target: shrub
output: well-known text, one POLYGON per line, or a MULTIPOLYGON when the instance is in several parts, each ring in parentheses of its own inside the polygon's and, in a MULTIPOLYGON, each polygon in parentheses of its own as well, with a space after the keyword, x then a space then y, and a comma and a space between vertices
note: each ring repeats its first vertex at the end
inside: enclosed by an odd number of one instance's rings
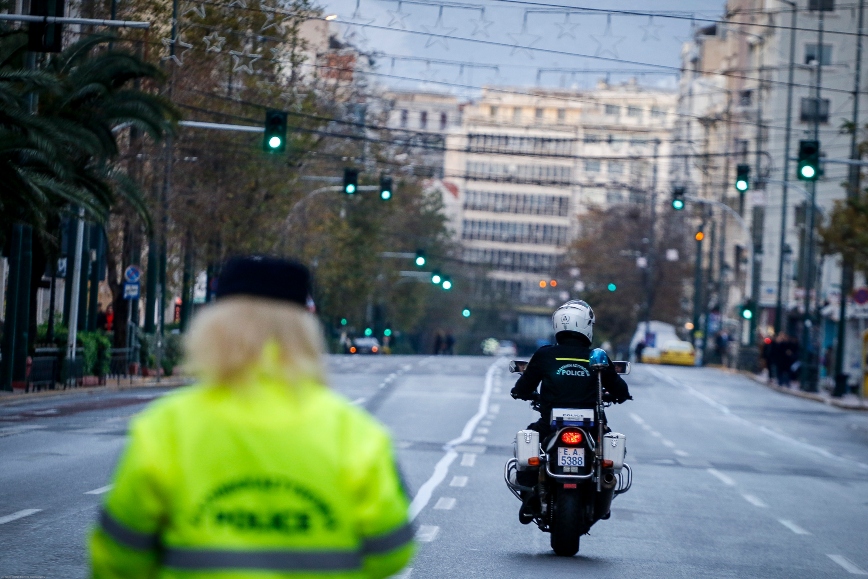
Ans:
POLYGON ((111 342, 107 336, 102 332, 96 331, 94 332, 78 332, 77 339, 84 351, 83 358, 83 374, 90 375, 104 376, 108 374, 110 370, 111 350, 111 342))

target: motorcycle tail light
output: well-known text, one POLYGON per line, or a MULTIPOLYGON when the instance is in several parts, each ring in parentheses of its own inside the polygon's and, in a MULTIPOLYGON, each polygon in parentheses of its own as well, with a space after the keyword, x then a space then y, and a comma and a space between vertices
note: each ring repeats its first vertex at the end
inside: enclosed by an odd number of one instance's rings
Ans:
POLYGON ((575 430, 567 430, 562 433, 560 437, 561 441, 565 444, 570 445, 580 445, 583 441, 583 437, 581 431, 575 430))

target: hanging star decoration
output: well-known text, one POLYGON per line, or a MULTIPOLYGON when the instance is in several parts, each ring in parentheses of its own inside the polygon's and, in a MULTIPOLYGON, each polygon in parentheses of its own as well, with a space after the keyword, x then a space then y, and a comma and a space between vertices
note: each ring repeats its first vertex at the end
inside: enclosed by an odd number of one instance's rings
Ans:
POLYGON ((176 37, 175 39, 167 38, 161 39, 161 43, 169 51, 168 55, 161 58, 164 61, 172 60, 178 67, 183 66, 183 61, 186 54, 193 48, 192 44, 183 41, 176 37), (178 47, 184 49, 178 55, 178 47), (172 54, 172 46, 175 46, 174 54, 172 54))
POLYGON ((486 20, 485 15, 485 9, 484 7, 480 9, 480 17, 477 19, 473 19, 470 21, 474 28, 471 33, 471 37, 482 36, 490 38, 488 29, 494 24, 494 21, 486 20))
POLYGON ((195 4, 197 3, 192 3, 186 7, 182 13, 182 17, 184 17, 191 12, 204 19, 206 17, 206 13, 205 4, 203 3, 195 4))
POLYGON ((645 42, 651 40, 658 41, 662 41, 658 31, 666 27, 661 24, 654 24, 653 15, 649 15, 649 19, 647 24, 639 27, 644 30, 642 41, 645 42))
POLYGON ((248 7, 247 1, 245 0, 233 0, 227 4, 225 8, 232 8, 237 6, 243 9, 244 9, 248 7))
POLYGON ((525 11, 522 27, 520 33, 509 33, 507 34, 515 43, 510 53, 511 56, 517 53, 525 53, 529 58, 533 59, 533 54, 531 50, 534 44, 540 40, 541 36, 531 34, 527 32, 528 18, 528 12, 525 11))
POLYGON ((426 61, 426 65, 421 75, 424 80, 431 82, 438 80, 438 70, 431 68, 431 61, 426 61))
POLYGON ((233 72, 245 72, 249 74, 254 74, 255 72, 253 65, 256 61, 262 58, 262 56, 258 54, 252 54, 250 51, 250 47, 248 45, 242 52, 236 51, 230 51, 229 53, 233 59, 233 72))
POLYGON ((388 10, 387 12, 390 16, 390 20, 387 25, 389 27, 399 27, 402 29, 406 30, 407 26, 405 20, 410 14, 402 11, 402 1, 398 0, 397 6, 397 10, 388 10))
POLYGON ((218 31, 215 30, 210 34, 204 37, 203 36, 203 41, 206 45, 206 52, 214 52, 218 53, 222 52, 222 48, 226 42, 226 38, 219 35, 218 31))
POLYGON ((613 58, 618 59, 617 46, 627 37, 621 36, 613 36, 611 28, 611 14, 608 14, 606 27, 602 36, 590 35, 593 40, 598 44, 597 48, 595 52, 595 56, 604 56, 609 55, 613 58))
POLYGON ((429 34, 425 44, 425 49, 438 44, 441 45, 444 49, 448 50, 447 39, 444 37, 451 35, 457 28, 450 28, 444 25, 443 20, 444 5, 440 5, 437 19, 433 27, 422 25, 423 31, 429 34))
POLYGON ((278 26, 283 23, 276 23, 275 18, 276 8, 269 6, 263 4, 261 10, 265 17, 265 21, 261 27, 259 32, 263 32, 273 27, 278 26))
POLYGON ((579 27, 578 23, 570 22, 570 12, 565 12, 565 17, 564 22, 560 23, 556 22, 555 26, 559 29, 557 39, 560 39, 564 37, 569 37, 576 41, 577 37, 574 31, 579 27))
POLYGON ((361 13, 360 6, 361 0, 356 0, 356 5, 355 10, 347 22, 346 29, 344 33, 344 39, 351 42, 366 43, 368 39, 365 27, 368 24, 372 23, 375 19, 367 18, 361 13))

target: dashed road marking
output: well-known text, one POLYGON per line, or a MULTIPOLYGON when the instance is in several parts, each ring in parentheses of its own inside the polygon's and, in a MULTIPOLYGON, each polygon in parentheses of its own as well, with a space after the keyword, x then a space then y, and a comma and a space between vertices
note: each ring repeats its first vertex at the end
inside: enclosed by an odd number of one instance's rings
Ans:
POLYGON ((484 427, 481 427, 477 429, 477 433, 480 434, 487 434, 489 433, 489 429, 484 427))
POLYGON ((455 487, 465 487, 468 481, 468 476, 463 476, 457 475, 453 477, 451 483, 450 481, 450 486, 455 487))
POLYGON ((471 442, 472 442, 476 444, 482 444, 486 442, 486 437, 483 436, 480 436, 472 438, 471 442))
POLYGON ((461 466, 472 467, 475 465, 476 457, 477 455, 473 453, 464 453, 460 464, 461 466))
POLYGON ((778 519, 779 522, 794 533, 798 535, 809 535, 812 534, 795 523, 789 520, 782 519, 778 519))
POLYGON ((360 405, 365 402, 366 398, 362 397, 352 401, 353 406, 354 405, 360 405))
POLYGON ((673 451, 677 456, 684 457, 688 457, 689 455, 689 453, 679 449, 677 449, 673 451))
POLYGON ((499 413, 500 408, 500 404, 491 404, 488 409, 490 413, 495 414, 499 413))
POLYGON ((708 472, 720 480, 720 481, 729 486, 735 486, 736 484, 734 480, 727 475, 718 471, 718 470, 711 468, 707 469, 707 473, 708 472))
POLYGON ((748 502, 753 505, 760 508, 766 508, 769 506, 763 501, 754 495, 746 494, 742 494, 743 498, 748 502))
POLYGON ((437 502, 433 508, 436 510, 449 510, 453 509, 456 503, 456 499, 449 497, 440 497, 437 502))
POLYGON ((644 424, 644 420, 641 417, 634 413, 630 413, 631 418, 635 423, 640 425, 644 424))
POLYGON ((868 572, 867 572, 859 567, 842 555, 838 554, 826 554, 829 558, 842 567, 851 574, 858 575, 868 575, 868 572))
POLYGON ((675 447, 675 443, 667 439, 662 439, 661 441, 663 445, 669 448, 673 448, 675 447))
POLYGON ((491 420, 483 420, 480 424, 480 425, 485 426, 489 426, 493 423, 492 422, 491 420))
POLYGON ((416 533, 416 540, 420 542, 431 542, 435 539, 439 532, 439 526, 429 525, 421 525, 416 533))
POLYGON ((88 491, 83 494, 87 494, 96 495, 103 494, 107 492, 113 488, 113 484, 110 484, 90 491, 88 491))
POLYGON ((662 437, 662 434, 660 432, 653 430, 652 430, 648 433, 651 434, 653 437, 660 438, 662 437))
POLYGON ((41 509, 25 509, 6 516, 0 517, 0 524, 4 524, 26 517, 34 514, 41 511, 41 509))

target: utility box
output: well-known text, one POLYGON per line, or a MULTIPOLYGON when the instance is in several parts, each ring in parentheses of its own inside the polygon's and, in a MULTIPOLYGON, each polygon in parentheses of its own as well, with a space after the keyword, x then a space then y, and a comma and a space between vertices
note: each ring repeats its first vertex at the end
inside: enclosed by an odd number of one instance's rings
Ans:
POLYGON ((522 430, 517 433, 515 441, 514 452, 519 469, 523 469, 529 467, 531 458, 535 458, 536 466, 538 466, 539 454, 539 433, 533 430, 522 430))
POLYGON ((623 466, 626 453, 626 435, 614 432, 611 432, 604 435, 603 450, 603 460, 612 460, 615 471, 619 473, 623 466))

